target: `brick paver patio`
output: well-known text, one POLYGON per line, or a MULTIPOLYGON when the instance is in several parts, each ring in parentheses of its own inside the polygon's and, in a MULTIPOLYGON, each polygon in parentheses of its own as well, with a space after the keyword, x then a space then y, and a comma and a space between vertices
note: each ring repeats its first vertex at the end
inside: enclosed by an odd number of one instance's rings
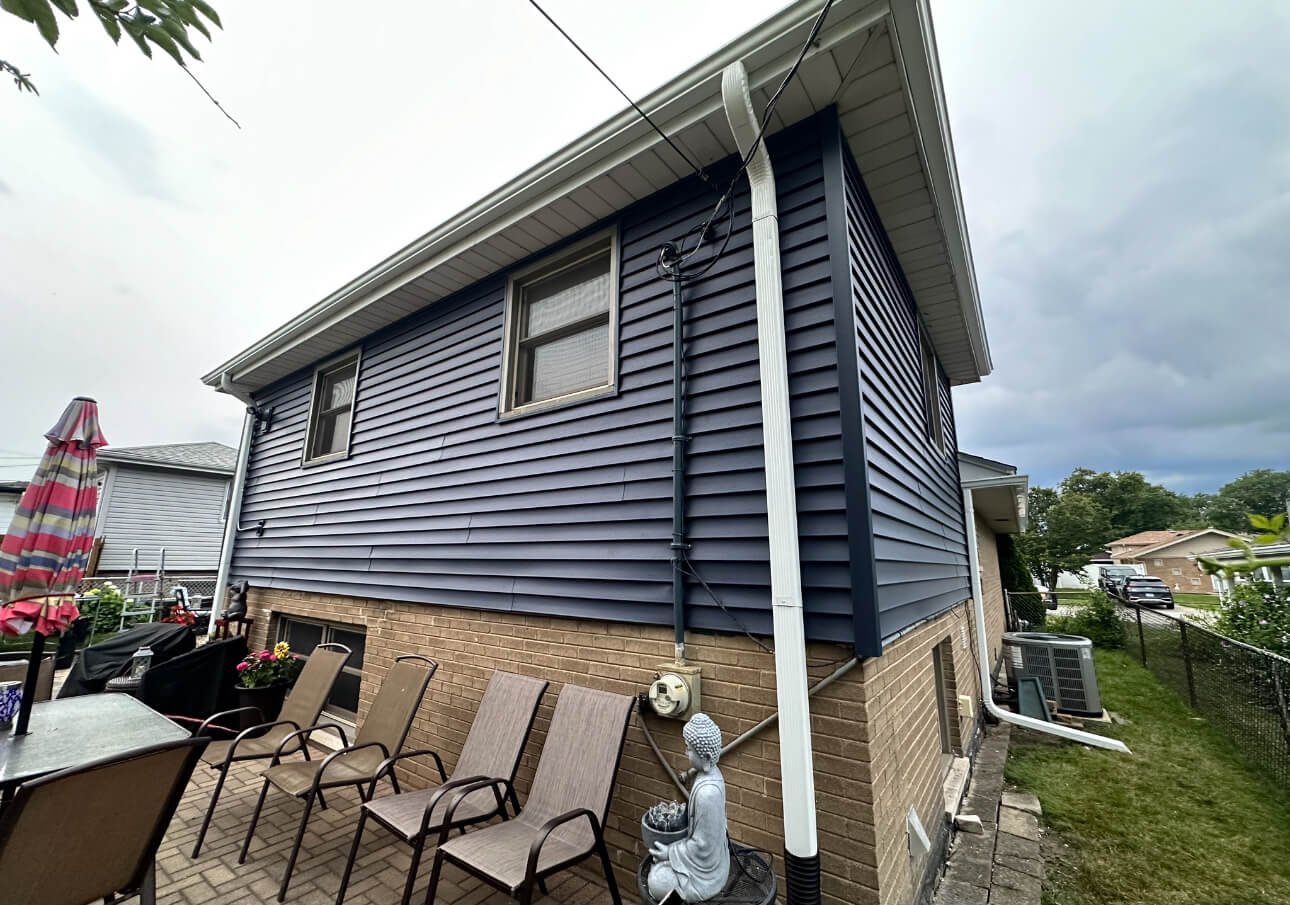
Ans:
MULTIPOLYGON (((158 855, 158 905, 206 905, 210 903, 274 902, 303 805, 300 801, 271 792, 246 863, 239 866, 237 857, 261 782, 258 776, 264 765, 244 764, 233 767, 199 859, 189 857, 216 774, 199 765, 158 855)), ((314 809, 286 901, 295 905, 327 905, 334 901, 357 821, 359 799, 354 791, 336 791, 327 794, 328 809, 314 809)), ((409 848, 369 822, 346 898, 346 905, 398 905, 410 862, 409 848)), ((538 895, 533 901, 542 905, 611 905, 603 876, 593 874, 594 858, 582 868, 552 878, 547 896, 538 895)), ((499 905, 515 901, 449 866, 440 881, 437 905, 499 905)), ((431 846, 424 857, 413 899, 417 905, 423 904, 434 852, 431 846)), ((620 888, 625 904, 635 901, 634 889, 620 888)))

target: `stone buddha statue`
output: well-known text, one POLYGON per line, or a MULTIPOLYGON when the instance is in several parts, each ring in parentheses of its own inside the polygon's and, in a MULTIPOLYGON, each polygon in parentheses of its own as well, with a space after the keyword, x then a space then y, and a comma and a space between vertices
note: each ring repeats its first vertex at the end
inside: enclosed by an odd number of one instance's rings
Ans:
POLYGON ((729 875, 730 859, 726 815, 726 792, 724 779, 717 765, 721 754, 722 738, 719 728, 706 714, 699 713, 690 719, 682 729, 689 759, 697 773, 692 785, 688 802, 689 830, 686 838, 671 844, 656 843, 650 852, 655 861, 648 874, 648 886, 651 895, 657 902, 675 890, 685 902, 699 902, 715 897, 723 891, 729 875))

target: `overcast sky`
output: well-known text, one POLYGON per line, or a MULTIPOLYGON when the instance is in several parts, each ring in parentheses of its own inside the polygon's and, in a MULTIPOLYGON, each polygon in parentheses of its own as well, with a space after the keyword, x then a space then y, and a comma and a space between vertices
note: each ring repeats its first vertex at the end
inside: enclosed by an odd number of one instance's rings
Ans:
MULTIPOLYGON (((522 0, 404 3, 383 18, 354 4, 318 0, 248 4, 219 2, 225 25, 194 69, 244 127, 236 130, 165 58, 149 63, 130 47, 115 48, 89 16, 68 25, 55 55, 22 22, 0 15, 0 55, 31 73, 42 93, 37 99, 0 82, 0 319, 5 386, 0 395, 0 478, 26 478, 42 448, 41 434, 78 392, 98 397, 105 433, 115 446, 238 438, 239 404, 200 385, 199 376, 402 245, 619 110, 623 103, 522 0)), ((936 25, 978 278, 997 371, 984 384, 955 391, 963 448, 1012 462, 1044 483, 1076 466, 1137 469, 1180 490, 1210 489, 1251 466, 1287 466, 1290 311, 1290 79, 1283 55, 1290 42, 1290 9, 1275 0, 1238 3, 1219 16, 1201 4, 940 2, 936 25)), ((548 0, 547 8, 638 97, 779 9, 784 0, 604 2, 548 0)))

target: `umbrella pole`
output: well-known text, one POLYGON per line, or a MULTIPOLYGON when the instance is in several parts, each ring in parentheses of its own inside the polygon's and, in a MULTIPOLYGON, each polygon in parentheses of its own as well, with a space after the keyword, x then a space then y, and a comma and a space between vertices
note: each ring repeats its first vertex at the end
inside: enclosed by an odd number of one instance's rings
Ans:
POLYGON ((44 653, 45 635, 36 630, 33 636, 33 640, 19 713, 14 735, 21 736, 28 733, 28 726, 37 690, 42 659, 44 653))

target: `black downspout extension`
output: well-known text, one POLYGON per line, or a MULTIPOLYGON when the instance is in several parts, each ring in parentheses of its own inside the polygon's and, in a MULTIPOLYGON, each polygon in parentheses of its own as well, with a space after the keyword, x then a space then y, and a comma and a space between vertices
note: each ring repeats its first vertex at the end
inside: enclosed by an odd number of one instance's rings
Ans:
POLYGON ((785 849, 785 865, 787 901, 791 905, 821 905, 821 875, 820 858, 818 854, 811 856, 796 856, 785 849))
MULTIPOLYGON (((675 662, 685 663, 685 617, 684 600, 685 590, 684 561, 688 545, 685 534, 685 510, 686 492, 685 477, 686 445, 689 438, 685 433, 684 342, 683 285, 679 268, 673 272, 674 312, 673 370, 673 419, 672 423, 673 465, 673 508, 671 548, 675 662)), ((665 256, 672 249, 665 249, 665 256)), ((674 251, 670 257, 676 260, 674 251)))

